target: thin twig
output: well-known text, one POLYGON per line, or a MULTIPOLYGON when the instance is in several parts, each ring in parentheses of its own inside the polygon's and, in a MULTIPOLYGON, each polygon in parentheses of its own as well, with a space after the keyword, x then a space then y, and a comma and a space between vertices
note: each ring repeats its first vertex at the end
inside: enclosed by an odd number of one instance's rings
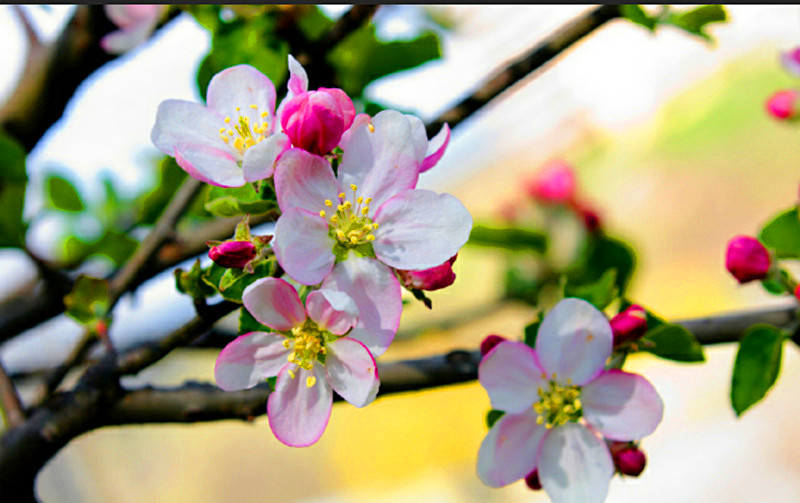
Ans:
POLYGON ((6 372, 2 364, 0 364, 0 399, 8 428, 16 428, 25 422, 25 415, 24 408, 13 383, 6 372))
POLYGON ((44 388, 43 397, 47 397, 54 392, 70 370, 82 362, 88 353, 95 341, 95 337, 92 330, 86 329, 69 354, 62 364, 48 374, 44 380, 44 388))

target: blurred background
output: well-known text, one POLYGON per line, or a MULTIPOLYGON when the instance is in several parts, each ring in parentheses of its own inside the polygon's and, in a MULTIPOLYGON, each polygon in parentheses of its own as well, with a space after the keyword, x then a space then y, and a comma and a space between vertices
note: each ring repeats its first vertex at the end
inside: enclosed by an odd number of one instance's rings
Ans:
MULTIPOLYGON (((421 177, 420 186, 459 196, 477 221, 497 221, 502 204, 524 200, 519 183, 554 158, 575 166, 581 191, 597 210, 608 233, 626 240, 637 252, 638 265, 628 296, 671 320, 786 302, 753 285, 739 287, 724 269, 724 249, 731 235, 756 233, 762 223, 798 199, 797 129, 768 117, 763 106, 772 91, 800 84, 780 67, 778 52, 800 45, 800 8, 793 6, 729 6, 729 23, 712 26, 713 44, 665 26, 655 34, 629 22, 611 21, 558 59, 543 75, 525 80, 456 128, 446 155, 435 169, 421 177)), ((45 502, 209 501, 376 502, 547 501, 546 495, 529 491, 522 482, 498 490, 485 487, 474 473, 477 450, 484 436, 489 399, 477 382, 422 392, 384 397, 363 410, 337 403, 323 438, 311 448, 291 449, 274 439, 263 416, 251 424, 233 421, 206 424, 107 428, 82 436, 63 449, 40 474, 36 488, 45 502)), ((735 345, 708 346, 706 364, 679 364, 644 355, 631 358, 626 369, 647 375, 666 402, 664 422, 642 445, 649 463, 641 478, 612 481, 608 502, 650 501, 795 502, 800 491, 800 425, 795 422, 800 406, 791 390, 800 377, 797 349, 787 344, 780 378, 765 400, 736 420, 728 396, 735 345)), ((211 46, 210 32, 184 13, 144 44, 102 68, 83 84, 62 118, 29 155, 25 214, 34 220, 26 244, 42 257, 68 259, 67 234, 93 240, 103 225, 89 210, 68 215, 50 210, 44 182, 55 173, 73 183, 88 208, 107 204, 110 183, 117 198, 126 202, 158 183, 157 163, 161 156, 148 140, 158 103, 169 98, 200 100, 194 76, 211 46)), ((429 121, 476 88, 488 74, 588 8, 581 6, 383 6, 375 16, 376 36, 385 41, 409 40, 428 30, 437 33, 443 57, 372 82, 364 91, 366 101, 410 111, 429 121)), ((381 360, 420 357, 457 348, 475 348, 489 332, 517 339, 534 316, 531 307, 520 302, 497 302, 503 291, 504 251, 466 247, 455 264, 456 284, 431 295, 433 312, 413 302, 404 310, 400 336, 381 360), (460 323, 467 313, 482 309, 486 316, 460 323)), ((110 337, 121 346, 165 333, 193 316, 191 300, 177 293, 169 271, 120 301, 110 337)), ((8 371, 22 371, 63 357, 82 331, 78 323, 61 316, 0 347, 0 355, 8 371)), ((129 382, 176 385, 187 379, 212 381, 216 349, 176 352, 129 382)), ((9 97, 24 63, 27 43, 10 6, 0 7, 0 66, 0 103, 9 97)), ((0 295, 35 275, 35 268, 22 251, 0 249, 0 295)), ((43 38, 54 37, 70 15, 71 6, 27 8, 43 38)), ((348 6, 321 7, 323 15, 336 19, 348 6)), ((113 264, 99 257, 90 270, 108 272, 113 264)))

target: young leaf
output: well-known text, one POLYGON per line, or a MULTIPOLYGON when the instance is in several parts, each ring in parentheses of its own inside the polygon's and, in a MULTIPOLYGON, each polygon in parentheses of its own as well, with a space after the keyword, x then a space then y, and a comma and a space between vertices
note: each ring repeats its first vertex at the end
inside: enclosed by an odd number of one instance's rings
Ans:
POLYGON ((240 309, 239 324, 239 335, 255 331, 268 332, 272 332, 272 329, 261 324, 243 307, 240 309))
POLYGON ((24 242, 24 235, 26 226, 22 219, 27 180, 26 169, 26 152, 14 139, 0 131, 0 247, 20 247, 24 242))
POLYGON ((531 250, 540 253, 545 252, 547 240, 544 234, 528 230, 516 228, 498 228, 480 225, 475 225, 472 230, 467 244, 519 250, 531 250))
POLYGON ((263 200, 258 192, 257 194, 251 184, 245 184, 244 186, 236 188, 231 188, 211 187, 206 196, 206 200, 204 206, 207 211, 214 215, 224 217, 231 217, 246 214, 258 214, 263 213, 277 206, 273 200, 263 200))
POLYGON ((737 416, 741 416, 744 411, 762 399, 775 382, 779 374, 781 362, 784 337, 781 331, 771 325, 760 324, 749 327, 741 341, 734 365, 731 384, 731 400, 733 408, 737 416))
POLYGON ((620 6, 620 13, 622 17, 627 19, 634 23, 645 27, 651 31, 654 31, 657 24, 657 19, 650 16, 640 5, 632 4, 624 4, 620 6))
POLYGON ((664 323, 648 331, 642 339, 652 344, 644 344, 644 350, 663 358, 681 362, 701 362, 705 361, 703 349, 693 334, 683 327, 672 324, 664 323))
POLYGON ((488 428, 491 428, 505 413, 504 411, 492 409, 487 413, 486 418, 486 423, 488 428))
POLYGON ((65 178, 58 175, 49 175, 45 181, 46 193, 47 198, 52 207, 59 210, 69 212, 79 212, 84 211, 85 207, 80 196, 72 183, 65 178))
POLYGON ((616 285, 617 269, 608 269, 603 274, 596 282, 590 284, 574 285, 568 282, 566 286, 565 296, 580 298, 589 302, 602 311, 617 297, 619 290, 616 285))
POLYGON ((760 231, 758 238, 764 245, 774 250, 778 258, 800 258, 800 220, 797 207, 794 207, 779 214, 767 223, 760 231))
POLYGON ((67 314, 82 323, 86 324, 106 316, 109 304, 109 292, 108 283, 106 280, 80 275, 76 281, 71 292, 64 297, 64 303, 67 314))
POLYGON ((709 41, 713 40, 706 30, 707 24, 727 21, 727 14, 723 6, 719 5, 705 5, 688 11, 679 13, 673 12, 667 17, 666 22, 684 30, 690 33, 701 37, 709 41))
POLYGON ((198 257, 189 272, 185 272, 180 268, 175 269, 176 287, 179 292, 187 294, 194 299, 200 299, 211 296, 217 293, 216 289, 203 280, 203 271, 200 265, 200 260, 198 257))

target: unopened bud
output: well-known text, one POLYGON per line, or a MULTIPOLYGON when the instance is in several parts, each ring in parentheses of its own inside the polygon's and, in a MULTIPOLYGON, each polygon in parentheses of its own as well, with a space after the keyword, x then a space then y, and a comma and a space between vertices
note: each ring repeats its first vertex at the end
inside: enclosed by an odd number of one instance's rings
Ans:
POLYGON ((646 456, 637 446, 629 446, 615 451, 612 448, 612 456, 616 468, 621 474, 635 477, 640 475, 643 471, 646 465, 646 456))
POLYGON ((542 486, 540 480, 539 481, 538 469, 534 469, 532 472, 525 477, 525 482, 528 488, 532 490, 541 490, 542 486))
POLYGON ((792 50, 783 52, 781 54, 781 61, 785 69, 796 76, 800 76, 800 47, 799 47, 792 50))
POLYGON ((316 155, 325 155, 335 148, 339 143, 343 134, 353 122, 355 115, 354 105, 345 92, 340 89, 321 88, 316 91, 309 91, 300 93, 287 102, 281 114, 281 125, 295 147, 301 148, 316 155))
POLYGON ((575 195, 576 187, 576 179, 575 174, 571 166, 562 161, 555 161, 546 165, 527 185, 527 189, 530 196, 541 202, 565 204, 573 200, 575 195))
POLYGON ((793 293, 795 297, 799 302, 800 300, 800 284, 797 284, 799 285, 795 288, 793 293))
POLYGON ((768 251, 757 239, 747 236, 736 236, 729 242, 726 255, 726 268, 740 283, 744 283, 754 280, 761 280, 767 277, 770 269, 770 256, 768 251))
POLYGON ((441 289, 451 285, 455 280, 456 276, 452 269, 452 265, 456 259, 457 254, 446 262, 438 266, 429 269, 421 270, 397 270, 400 280, 404 287, 411 289, 425 290, 429 291, 441 289))
POLYGON ((615 346, 640 339, 647 331, 646 311, 640 306, 635 304, 630 306, 624 311, 616 315, 610 322, 613 333, 613 340, 615 346))
POLYGON ((800 92, 796 90, 782 90, 775 93, 767 100, 766 107, 768 113, 778 120, 791 120, 798 117, 798 111, 797 106, 800 96, 800 92))
POLYGON ((255 246, 249 241, 226 241, 212 247, 209 251, 209 257, 218 265, 222 267, 241 269, 256 256, 256 251, 255 246))
POLYGON ((484 356, 489 353, 492 349, 500 343, 507 340, 507 339, 501 336, 492 334, 489 335, 481 342, 480 349, 482 356, 484 356))

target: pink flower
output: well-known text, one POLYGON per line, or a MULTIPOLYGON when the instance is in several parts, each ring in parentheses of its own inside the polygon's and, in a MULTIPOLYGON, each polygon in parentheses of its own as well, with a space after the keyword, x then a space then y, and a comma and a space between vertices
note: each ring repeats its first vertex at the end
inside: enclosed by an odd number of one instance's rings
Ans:
POLYGON ((256 256, 256 247, 249 241, 227 241, 211 247, 208 254, 211 259, 221 267, 241 269, 256 256))
POLYGON ((520 342, 502 341, 484 357, 479 367, 479 381, 487 389, 493 409, 504 410, 505 414, 494 424, 481 445, 478 457, 478 475, 489 486, 500 487, 525 477, 535 470, 544 489, 555 503, 581 502, 586 503, 601 502, 605 499, 614 469, 612 458, 603 436, 615 440, 636 440, 652 433, 663 417, 663 403, 653 387, 644 377, 618 370, 604 370, 605 361, 611 355, 613 336, 609 322, 601 312, 584 300, 569 298, 561 301, 547 315, 539 328, 535 350, 520 342))
POLYGON ((622 442, 612 442, 609 447, 612 454, 615 467, 621 474, 635 477, 640 475, 643 471, 646 465, 646 455, 637 446, 622 442))
POLYGON ((621 344, 638 340, 645 334, 647 330, 646 311, 640 306, 635 304, 630 306, 624 311, 616 315, 610 322, 613 334, 615 346, 621 344))
POLYGON ((541 202, 557 204, 564 204, 568 203, 574 199, 576 191, 576 176, 571 166, 562 161, 553 161, 545 166, 527 185, 528 193, 535 199, 541 202))
POLYGON ((122 5, 115 4, 104 6, 105 13, 112 22, 121 29, 104 36, 99 43, 106 52, 113 54, 121 54, 137 46, 148 38, 155 29, 167 5, 146 5, 142 4, 122 5))
POLYGON ((300 447, 311 445, 319 439, 327 426, 332 406, 332 389, 352 405, 362 407, 374 401, 379 385, 378 374, 374 358, 363 344, 346 335, 355 322, 353 300, 340 292, 315 290, 308 295, 305 309, 295 289, 283 279, 264 278, 246 287, 242 298, 245 308, 261 323, 271 328, 276 332, 252 332, 238 337, 223 349, 216 360, 215 377, 220 388, 229 391, 251 388, 266 378, 277 376, 275 391, 269 396, 267 409, 270 427, 278 439, 286 445, 300 447))
POLYGON ((273 134, 276 122, 273 114, 276 99, 274 85, 265 75, 249 65, 238 65, 222 71, 214 76, 209 83, 207 95, 208 106, 181 100, 166 100, 159 105, 155 124, 151 133, 151 141, 165 154, 175 157, 177 163, 194 178, 221 187, 236 187, 272 176, 276 159, 289 145, 289 138, 282 133, 273 134))
POLYGON ((298 147, 318 155, 325 155, 338 145, 342 135, 352 124, 355 115, 355 111, 352 101, 341 89, 320 88, 316 91, 307 91, 299 93, 286 103, 281 115, 281 122, 283 129, 290 139, 293 146, 298 147))
POLYGON ((761 280, 767 277, 770 269, 770 256, 768 251, 757 239, 747 236, 736 236, 729 242, 726 254, 726 269, 736 278, 739 283, 744 283, 755 280, 761 280))
POLYGON ((480 347, 480 351, 482 356, 484 356, 490 352, 495 346, 502 342, 507 340, 506 338, 495 334, 490 334, 481 342, 480 347))
POLYGON ((796 76, 800 76, 800 47, 798 47, 789 51, 782 52, 780 58, 783 65, 785 69, 796 76))
POLYGON ((302 284, 315 285, 324 281, 323 288, 336 288, 351 295, 359 309, 359 321, 352 336, 360 340, 378 357, 388 346, 396 331, 401 309, 400 285, 392 269, 421 270, 440 265, 454 255, 467 240, 472 226, 471 215, 454 196, 415 189, 421 165, 426 157, 428 144, 422 122, 414 117, 388 110, 379 113, 369 123, 363 123, 349 135, 337 177, 326 159, 296 148, 287 151, 279 158, 275 173, 276 195, 282 214, 276 224, 273 246, 278 261, 289 276, 302 284))
POLYGON ((441 289, 446 287, 452 285, 456 277, 451 265, 456 261, 457 254, 449 260, 438 266, 432 268, 421 270, 398 270, 396 271, 403 286, 410 289, 415 289, 431 291, 441 289))
POLYGON ((789 120, 794 119, 797 115, 797 103, 800 96, 800 92, 796 90, 782 90, 773 94, 768 100, 766 104, 766 108, 769 114, 775 118, 781 120, 789 120))

